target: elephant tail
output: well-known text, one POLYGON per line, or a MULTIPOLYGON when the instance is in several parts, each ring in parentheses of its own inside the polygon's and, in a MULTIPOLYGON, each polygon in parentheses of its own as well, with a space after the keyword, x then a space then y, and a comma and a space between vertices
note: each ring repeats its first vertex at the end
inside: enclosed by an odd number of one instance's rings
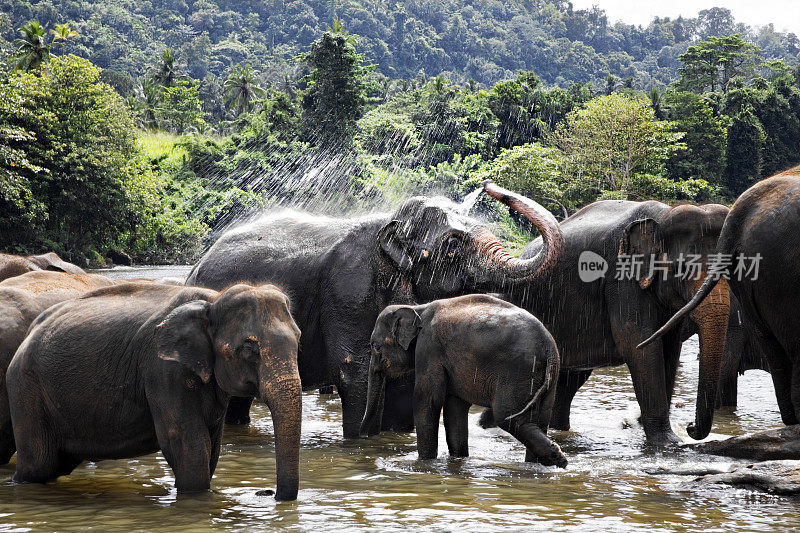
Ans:
POLYGON ((497 427, 497 423, 494 417, 493 409, 487 407, 481 414, 479 419, 478 424, 481 428, 486 429, 490 428, 497 427))
MULTIPOLYGON (((554 346, 547 358, 547 366, 545 370, 545 376, 541 385, 533 394, 532 398, 521 411, 506 417, 507 421, 520 416, 527 412, 538 402, 540 398, 550 390, 554 383, 554 381, 558 374, 560 369, 560 361, 558 351, 554 346)), ((534 375, 536 371, 536 363, 539 359, 536 359, 532 371, 534 375)))
POLYGON ((678 311, 657 331, 637 346, 638 349, 642 349, 656 340, 678 324, 687 315, 700 305, 705 298, 711 293, 721 278, 713 273, 709 273, 700 287, 689 302, 683 308, 678 311))

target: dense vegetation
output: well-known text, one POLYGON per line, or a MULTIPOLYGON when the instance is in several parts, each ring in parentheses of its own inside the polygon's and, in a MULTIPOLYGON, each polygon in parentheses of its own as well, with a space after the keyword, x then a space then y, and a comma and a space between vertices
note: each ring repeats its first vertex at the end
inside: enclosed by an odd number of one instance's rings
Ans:
MULTIPOLYGON (((380 34, 402 45, 376 56, 379 25, 356 22, 366 11, 359 3, 327 4, 339 17, 320 35, 320 24, 294 27, 300 12, 326 15, 301 2, 238 3, 223 12, 213 2, 152 2, 64 3, 50 0, 32 5, 21 1, 5 11, 16 21, 27 13, 49 23, 20 22, 19 40, 0 42, 6 58, 0 78, 0 250, 18 252, 52 249, 72 259, 101 263, 109 248, 125 249, 141 262, 190 261, 221 228, 267 205, 283 204, 336 213, 383 208, 414 192, 461 198, 488 178, 524 193, 561 215, 601 198, 658 199, 665 201, 729 201, 754 181, 800 162, 800 93, 793 36, 735 25, 727 10, 704 10, 698 19, 656 20, 646 29, 606 24, 601 10, 579 11, 550 2, 412 3, 394 6, 381 18, 382 3, 369 4, 372 19, 403 32, 380 34), (534 71, 514 50, 524 36, 522 25, 540 32, 542 62, 534 71), (568 52, 569 61, 544 53, 564 44, 592 52, 585 57, 568 52), (652 69, 656 44, 675 61, 652 69), (219 44, 238 38, 240 55, 225 56, 219 44), (452 20, 470 21, 459 35, 448 33, 452 20), (444 50, 436 63, 420 42, 444 50), (622 71, 608 67, 625 55, 631 69, 622 71), (185 25, 228 29, 193 34, 185 25), (210 49, 189 47, 204 35, 210 49), (248 19, 236 19, 237 9, 252 10, 248 19), (479 78, 468 65, 483 61, 479 78), (255 16, 262 4, 275 8, 255 16)), ((507 240, 531 238, 502 211, 485 204, 482 210, 507 240)))

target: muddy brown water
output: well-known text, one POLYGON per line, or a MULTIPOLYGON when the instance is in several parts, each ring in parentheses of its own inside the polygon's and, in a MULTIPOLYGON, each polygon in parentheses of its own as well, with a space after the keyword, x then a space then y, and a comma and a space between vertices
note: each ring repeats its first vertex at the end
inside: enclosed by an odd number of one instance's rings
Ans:
MULTIPOLYGON (((59 531, 90 527, 100 530, 256 530, 261 529, 381 531, 407 529, 431 530, 666 531, 783 531, 800 529, 800 500, 726 487, 700 488, 683 476, 653 476, 646 472, 658 467, 725 467, 733 461, 685 450, 657 451, 645 446, 629 374, 624 367, 598 370, 578 394, 573 405, 571 432, 550 432, 571 460, 566 471, 523 463, 524 447, 500 430, 483 430, 476 425, 479 409, 471 410, 470 458, 450 461, 441 429, 439 459, 426 463, 417 462, 414 434, 386 434, 366 440, 343 441, 339 398, 311 392, 304 394, 300 491, 297 502, 276 503, 273 498, 254 494, 260 489, 274 487, 275 469, 271 420, 265 405, 255 405, 252 425, 245 427, 226 427, 220 461, 209 493, 198 496, 177 496, 172 472, 161 454, 81 465, 71 475, 46 485, 13 485, 6 481, 0 487, 0 531, 59 531)), ((740 379, 739 408, 717 413, 712 438, 781 426, 769 375, 752 370, 740 379)), ((673 427, 686 442, 691 442, 684 428, 693 418, 697 376, 697 343, 695 337, 684 344, 672 413, 673 427)), ((187 272, 183 267, 116 269, 103 272, 116 278, 170 276, 187 272)), ((0 468, 0 479, 9 479, 14 465, 0 468)))

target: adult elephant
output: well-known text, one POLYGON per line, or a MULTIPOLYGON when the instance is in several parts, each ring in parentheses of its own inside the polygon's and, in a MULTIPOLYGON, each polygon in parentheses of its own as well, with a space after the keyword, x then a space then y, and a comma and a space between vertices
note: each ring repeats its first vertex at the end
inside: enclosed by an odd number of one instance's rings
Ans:
POLYGON ((17 453, 15 481, 43 483, 68 474, 84 460, 120 459, 161 451, 174 473, 178 492, 207 491, 219 457, 224 415, 230 394, 257 395, 269 406, 274 427, 277 477, 276 500, 294 500, 298 491, 300 433, 302 414, 300 381, 297 368, 297 350, 300 332, 290 315, 288 298, 275 286, 234 285, 221 293, 207 289, 147 283, 131 283, 107 287, 54 306, 38 316, 10 364, 6 378, 17 453))
MULTIPOLYGON (((712 418, 729 310, 727 286, 722 285, 692 315, 693 324, 674 332, 645 349, 637 349, 638 341, 656 330, 663 321, 692 298, 702 281, 705 260, 713 251, 728 209, 721 205, 681 205, 674 207, 658 202, 600 201, 583 208, 563 222, 564 252, 549 276, 537 278, 509 293, 510 299, 539 318, 555 338, 561 355, 561 368, 551 426, 556 429, 569 429, 570 406, 575 394, 596 368, 627 364, 641 411, 641 421, 648 441, 658 444, 680 442, 670 426, 669 414, 682 340, 694 327, 700 333, 700 380, 697 399, 697 426, 705 428, 712 418), (701 270, 694 276, 680 276, 681 258, 690 258, 701 270)), ((486 184, 487 193, 516 210, 518 200, 486 184)), ((524 249, 521 258, 537 257, 544 246, 539 237, 524 249)))
POLYGON ((748 370, 762 370, 769 371, 768 363, 744 325, 740 306, 735 296, 731 296, 731 309, 723 359, 720 374, 720 379, 716 407, 736 407, 738 402, 738 378, 748 370))
POLYGON ((103 276, 92 274, 73 274, 49 271, 34 271, 7 279, 0 283, 0 465, 8 463, 15 449, 6 388, 6 371, 18 347, 24 339, 30 325, 40 313, 53 305, 82 295, 92 290, 113 285, 111 280, 103 276))
MULTIPOLYGON (((544 235, 540 252, 526 261, 511 257, 485 225, 463 214, 461 206, 443 198, 414 197, 404 202, 395 212, 348 219, 318 217, 290 211, 265 217, 226 232, 201 259, 189 275, 187 283, 218 289, 240 282, 256 283, 271 282, 283 288, 293 301, 292 313, 302 332, 299 365, 304 390, 335 384, 341 399, 343 412, 343 433, 346 438, 357 438, 366 406, 371 332, 379 312, 389 304, 425 302, 440 298, 506 286, 526 285, 545 277, 562 252, 563 242, 558 222, 546 209, 527 199, 521 200, 519 209, 544 235)), ((383 429, 410 429, 414 426, 411 402, 413 379, 407 378, 387 382, 383 429)), ((234 422, 248 421, 249 401, 231 402, 227 420, 234 422)))
MULTIPOLYGON (((800 165, 754 185, 740 196, 733 205, 721 231, 717 248, 719 254, 717 268, 709 274, 693 298, 659 330, 644 342, 643 346, 660 342, 688 314, 699 308, 705 298, 721 285, 729 284, 732 293, 739 302, 745 329, 755 347, 766 359, 771 372, 777 400, 783 422, 788 426, 800 422, 800 319, 798 308, 800 300, 800 248, 796 245, 797 229, 800 225, 800 165)), ((703 438, 708 432, 692 435, 697 438, 703 438)))
POLYGON ((57 271, 71 273, 85 273, 85 271, 79 267, 62 259, 56 253, 50 252, 45 254, 26 256, 28 257, 6 254, 0 254, 0 281, 32 271, 44 270, 57 271))

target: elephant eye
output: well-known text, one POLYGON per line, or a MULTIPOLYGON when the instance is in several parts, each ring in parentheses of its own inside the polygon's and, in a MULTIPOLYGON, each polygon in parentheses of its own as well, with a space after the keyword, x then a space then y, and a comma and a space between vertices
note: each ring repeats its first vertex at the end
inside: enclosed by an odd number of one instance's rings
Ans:
POLYGON ((445 254, 450 257, 453 257, 458 251, 461 245, 461 241, 458 237, 450 236, 445 243, 444 248, 445 254))
POLYGON ((246 360, 251 361, 257 361, 260 357, 260 347, 257 341, 250 340, 245 340, 240 349, 241 356, 246 360))

